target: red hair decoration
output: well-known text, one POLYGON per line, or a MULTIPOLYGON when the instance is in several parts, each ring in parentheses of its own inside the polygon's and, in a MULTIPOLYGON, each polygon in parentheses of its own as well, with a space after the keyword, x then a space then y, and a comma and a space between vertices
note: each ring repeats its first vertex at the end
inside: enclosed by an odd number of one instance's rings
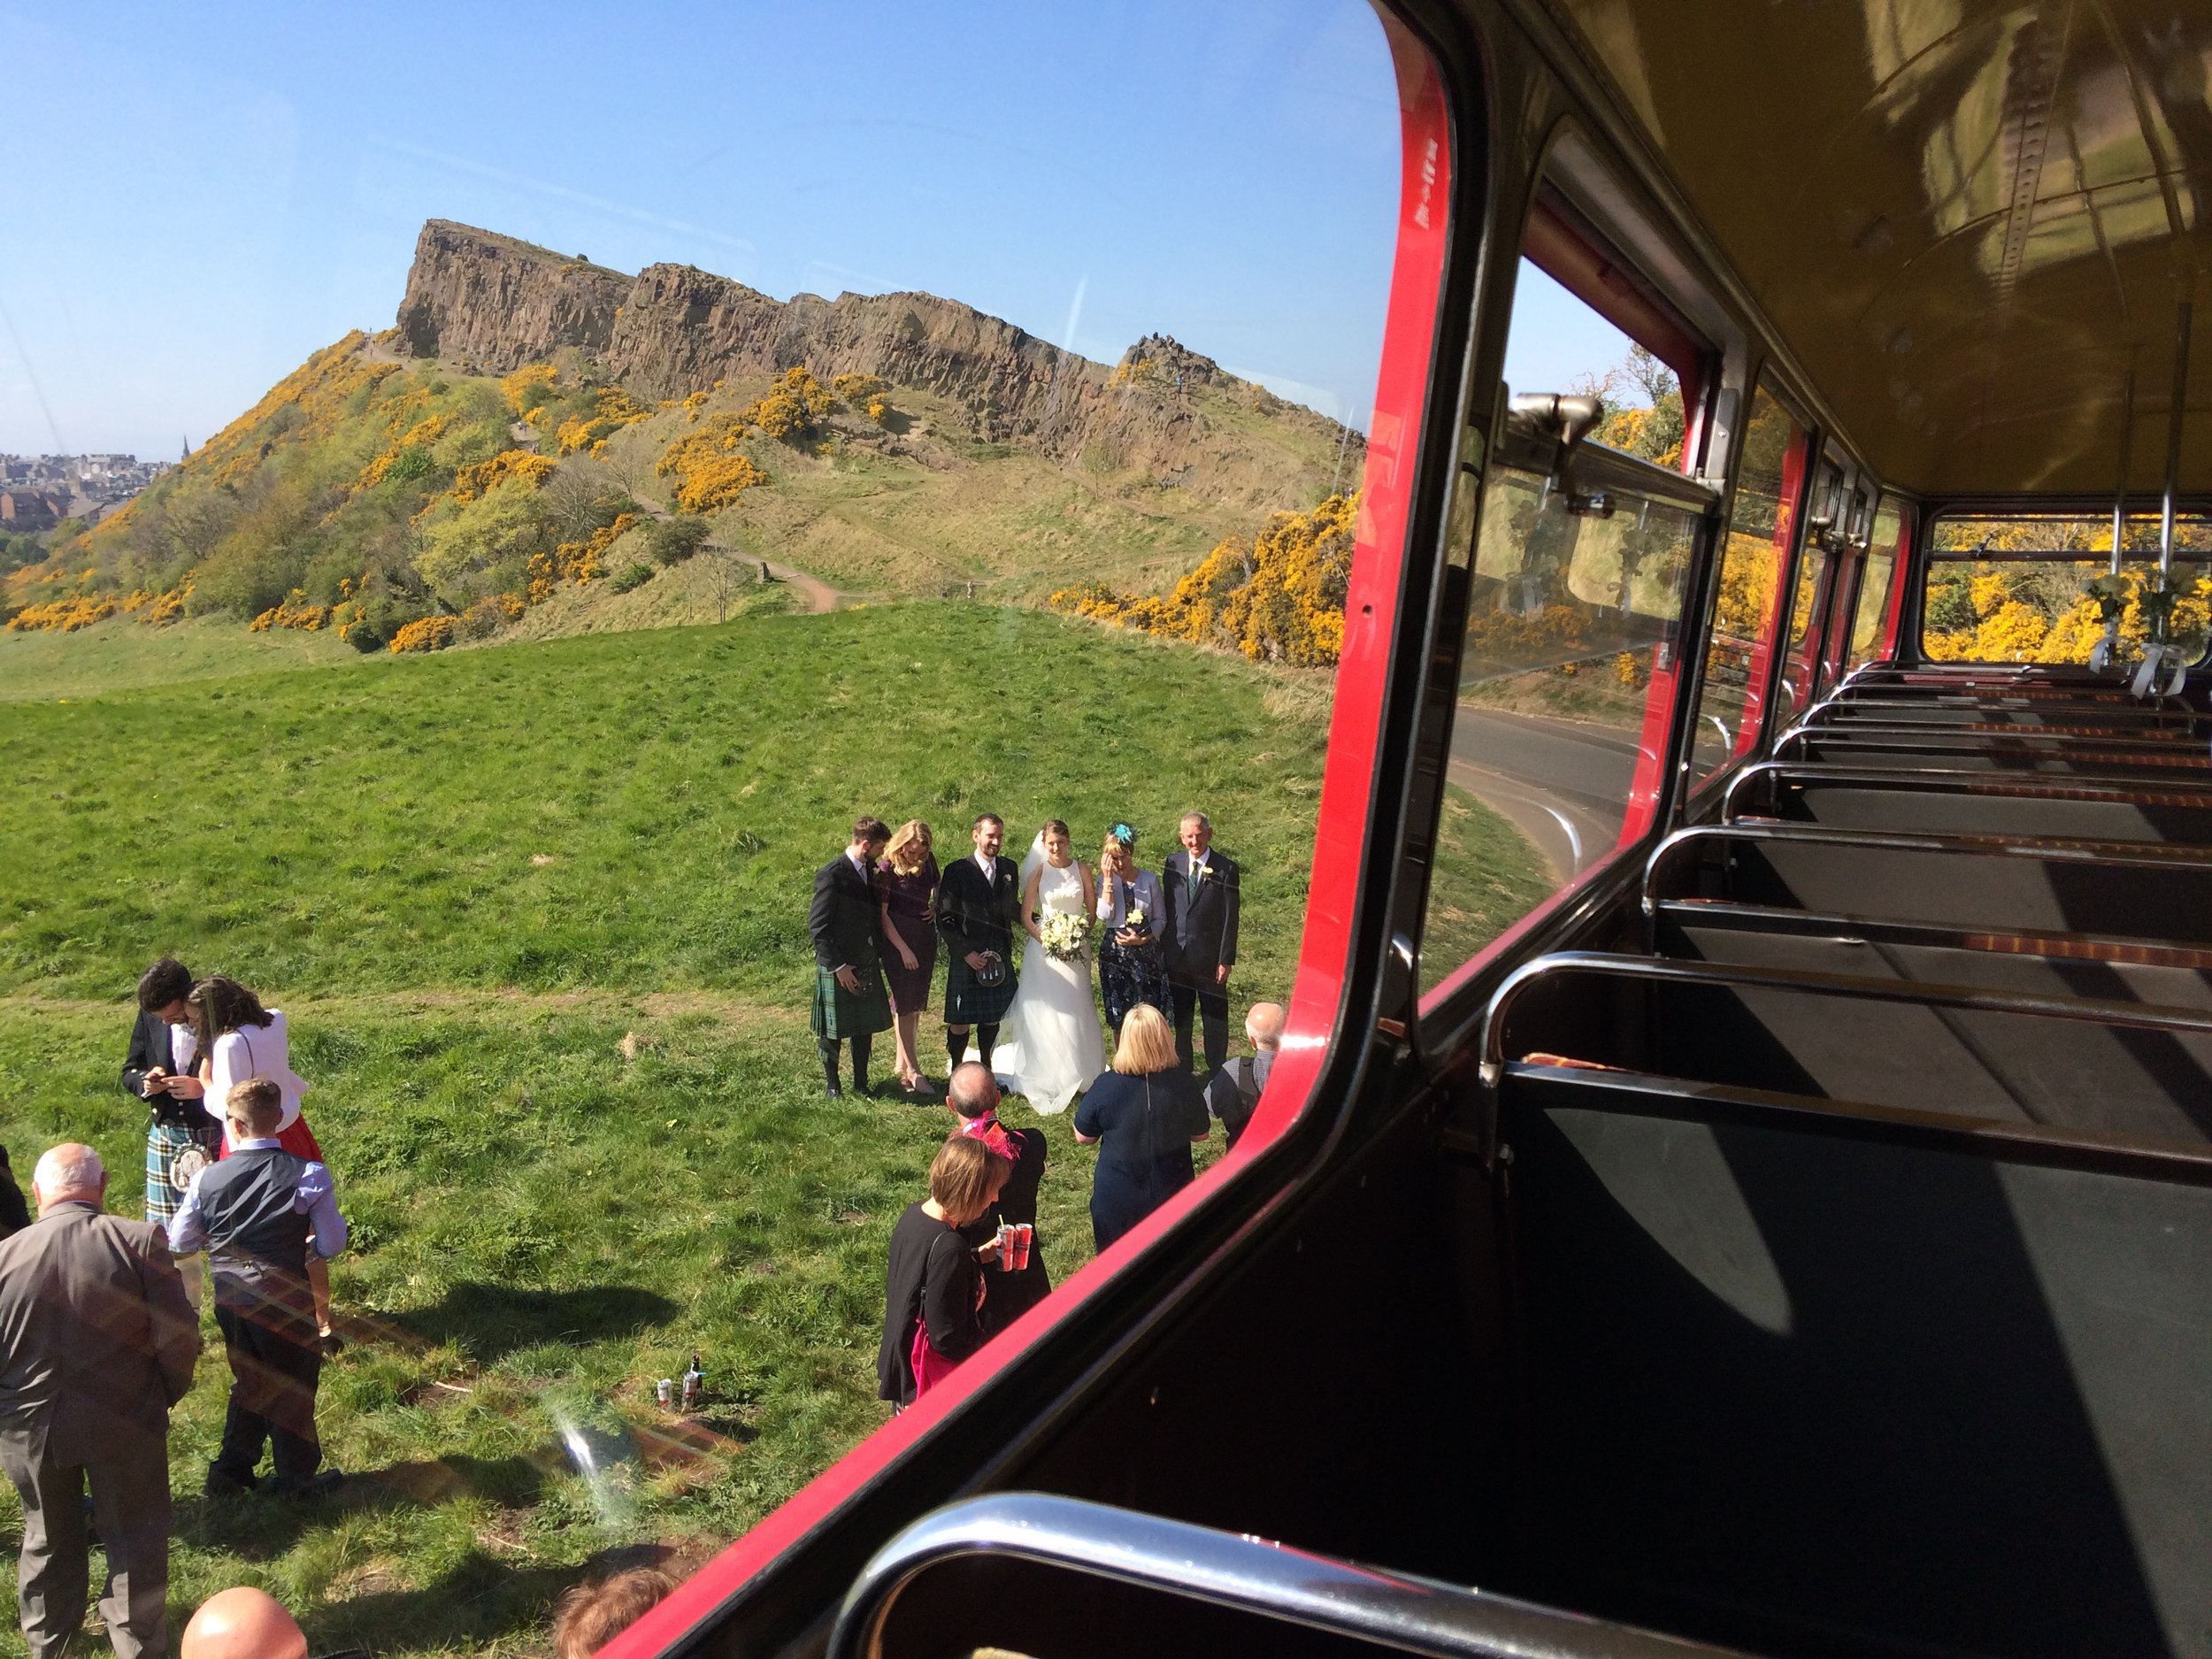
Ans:
POLYGON ((964 1136, 981 1141, 993 1154, 1010 1163, 1018 1163, 1018 1159, 1009 1135, 995 1117, 987 1116, 964 1121, 960 1132, 964 1136))

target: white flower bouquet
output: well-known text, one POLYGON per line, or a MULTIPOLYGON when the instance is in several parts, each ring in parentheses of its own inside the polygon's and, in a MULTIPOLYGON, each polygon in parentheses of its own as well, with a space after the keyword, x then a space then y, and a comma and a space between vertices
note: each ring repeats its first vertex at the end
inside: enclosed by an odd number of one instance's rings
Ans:
POLYGON ((1038 924, 1039 936, 1047 954, 1057 960, 1072 960, 1083 957, 1087 949, 1090 929, 1084 918, 1070 912, 1048 910, 1041 913, 1038 924))

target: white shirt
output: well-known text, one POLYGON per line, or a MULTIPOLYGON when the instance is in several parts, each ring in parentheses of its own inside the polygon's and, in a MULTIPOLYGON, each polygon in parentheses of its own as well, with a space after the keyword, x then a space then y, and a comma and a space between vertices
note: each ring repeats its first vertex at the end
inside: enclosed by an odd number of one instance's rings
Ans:
POLYGON ((1191 854, 1186 849, 1187 867, 1186 879, 1202 874, 1208 867, 1210 847, 1204 852, 1191 854))
POLYGON ((256 1074, 268 1076, 279 1084, 284 1105, 278 1133, 287 1130, 298 1119, 306 1083, 289 1069, 288 1028, 285 1016, 279 1010, 267 1009, 272 1023, 266 1027, 247 1025, 217 1039, 211 1051, 209 1079, 203 1099, 204 1107, 218 1123, 226 1123, 225 1104, 231 1086, 256 1074))
POLYGON ((197 1052, 196 1035, 188 1023, 169 1024, 168 1029, 172 1048, 173 1070, 178 1074, 192 1071, 197 1052))
POLYGON ((978 852, 974 856, 974 861, 986 878, 995 883, 995 872, 996 856, 978 852))
POLYGON ((865 881, 869 873, 864 855, 856 853, 849 847, 846 856, 849 861, 865 881))

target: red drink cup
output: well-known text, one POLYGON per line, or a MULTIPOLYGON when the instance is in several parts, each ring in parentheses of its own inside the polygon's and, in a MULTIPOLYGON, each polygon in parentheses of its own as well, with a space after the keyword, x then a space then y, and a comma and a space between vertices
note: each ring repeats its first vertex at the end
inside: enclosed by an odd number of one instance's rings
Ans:
POLYGON ((1014 1265, 1017 1270, 1025 1269, 1028 1265, 1033 1240, 1033 1224, 1019 1224, 1014 1227, 1016 1260, 1014 1265))

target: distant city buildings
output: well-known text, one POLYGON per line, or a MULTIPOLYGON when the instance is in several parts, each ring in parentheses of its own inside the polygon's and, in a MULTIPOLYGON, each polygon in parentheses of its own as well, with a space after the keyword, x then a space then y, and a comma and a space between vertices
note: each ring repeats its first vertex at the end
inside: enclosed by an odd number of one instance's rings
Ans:
POLYGON ((20 534, 50 529, 65 518, 74 518, 89 526, 119 507, 166 471, 169 463, 140 462, 133 454, 104 453, 73 456, 43 455, 33 457, 0 453, 0 534, 20 534))

